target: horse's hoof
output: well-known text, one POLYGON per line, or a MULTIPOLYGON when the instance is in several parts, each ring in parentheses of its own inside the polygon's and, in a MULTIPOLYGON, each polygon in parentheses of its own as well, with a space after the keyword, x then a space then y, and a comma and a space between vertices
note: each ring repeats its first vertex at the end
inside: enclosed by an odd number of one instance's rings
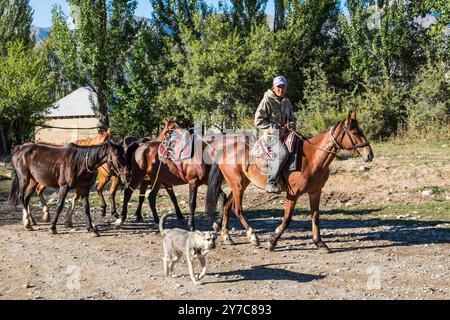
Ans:
POLYGON ((258 238, 253 239, 251 240, 251 244, 256 247, 260 247, 260 242, 258 238))
POLYGON ((268 243, 268 247, 269 251, 274 251, 275 247, 275 244, 274 244, 269 241, 268 243))
POLYGON ((46 223, 50 222, 50 216, 44 216, 43 218, 43 222, 47 222, 46 223))
POLYGON ((50 228, 49 230, 51 234, 56 235, 57 233, 57 232, 56 228, 50 228))
POLYGON ((215 221, 212 227, 213 230, 217 233, 219 233, 220 226, 218 226, 220 225, 216 222, 215 221))
POLYGON ((112 217, 116 219, 120 218, 120 215, 118 213, 114 212, 112 213, 112 217))
POLYGON ((32 226, 30 224, 29 226, 25 226, 25 230, 29 231, 33 231, 34 230, 32 226))
POLYGON ((100 237, 100 234, 98 230, 94 229, 93 228, 90 232, 92 237, 100 237))
POLYGON ((73 228, 73 223, 71 222, 65 222, 64 225, 66 228, 73 228))
POLYGON ((233 245, 236 243, 229 237, 227 237, 223 239, 223 244, 226 245, 233 245))
POLYGON ((331 251, 325 243, 321 241, 315 241, 314 243, 319 251, 322 252, 327 253, 331 253, 331 251))
POLYGON ((144 221, 143 217, 141 216, 136 216, 134 220, 135 223, 143 223, 144 221))
POLYGON ((176 216, 178 220, 184 220, 185 219, 183 215, 179 214, 180 215, 177 214, 176 216))
POLYGON ((120 219, 116 219, 116 221, 114 223, 114 227, 115 229, 119 229, 123 224, 122 220, 119 218, 120 219))
POLYGON ((37 224, 36 220, 34 219, 32 219, 32 225, 36 226, 37 224))

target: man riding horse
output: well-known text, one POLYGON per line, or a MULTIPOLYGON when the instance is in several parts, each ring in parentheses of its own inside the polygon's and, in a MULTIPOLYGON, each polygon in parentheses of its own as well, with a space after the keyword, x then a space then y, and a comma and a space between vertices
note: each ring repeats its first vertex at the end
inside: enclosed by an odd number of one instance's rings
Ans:
POLYGON ((283 76, 278 76, 273 79, 272 88, 267 90, 256 111, 254 122, 257 128, 261 130, 263 134, 262 138, 267 145, 273 152, 272 154, 274 159, 268 163, 268 178, 266 191, 270 193, 280 193, 281 189, 278 183, 278 178, 288 159, 289 153, 283 140, 289 133, 290 129, 295 130, 296 118, 293 112, 293 108, 291 102, 285 95, 287 88, 287 79, 283 76))

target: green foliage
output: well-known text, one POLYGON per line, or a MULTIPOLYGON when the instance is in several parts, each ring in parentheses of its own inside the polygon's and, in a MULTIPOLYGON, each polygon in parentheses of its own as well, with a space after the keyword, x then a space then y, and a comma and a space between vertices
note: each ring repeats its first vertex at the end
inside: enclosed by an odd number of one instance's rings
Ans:
POLYGON ((121 136, 135 135, 136 136, 145 136, 158 133, 163 117, 159 106, 156 101, 157 96, 164 86, 164 79, 163 75, 166 67, 166 49, 162 38, 158 34, 155 28, 151 27, 146 24, 142 24, 135 41, 130 50, 125 70, 127 77, 126 81, 117 81, 114 88, 116 98, 111 111, 113 131, 121 136))
POLYGON ((135 36, 135 26, 134 13, 137 4, 136 0, 69 0, 71 14, 75 28, 74 32, 70 31, 66 23, 66 19, 60 7, 54 6, 53 11, 53 21, 52 34, 55 50, 64 68, 66 75, 72 82, 90 86, 97 93, 98 101, 98 110, 101 125, 108 127, 109 123, 107 104, 112 102, 113 98, 112 88, 115 80, 122 73, 128 50, 135 36))
POLYGON ((297 118, 298 123, 297 128, 302 132, 309 135, 314 135, 326 128, 330 127, 338 121, 344 119, 344 114, 341 109, 341 102, 342 98, 340 93, 336 91, 335 87, 330 86, 329 81, 321 65, 310 68, 304 70, 305 81, 304 92, 304 102, 300 102, 298 105, 297 118))
POLYGON ((232 0, 228 2, 232 3, 231 4, 230 8, 225 4, 221 1, 220 4, 224 10, 224 14, 230 22, 232 28, 234 28, 239 32, 243 34, 248 34, 251 30, 254 23, 260 25, 266 22, 265 7, 268 0, 232 0))
POLYGON ((288 1, 287 14, 284 29, 280 30, 276 34, 279 44, 279 54, 287 57, 288 63, 284 65, 282 72, 289 78, 289 96, 292 102, 295 104, 302 99, 304 83, 304 78, 303 69, 308 68, 321 64, 327 74, 329 75, 333 85, 337 84, 346 65, 346 53, 340 33, 340 27, 338 23, 339 15, 339 1, 333 0, 306 0, 304 1, 288 1))
POLYGON ((203 37, 197 38, 193 29, 182 27, 181 37, 185 47, 181 49, 173 41, 169 40, 168 45, 168 58, 172 67, 166 76, 168 85, 167 90, 159 95, 158 100, 162 107, 174 115, 180 116, 192 124, 194 119, 205 121, 207 125, 216 125, 222 129, 239 127, 246 117, 251 117, 270 80, 277 71, 278 59, 277 54, 273 49, 275 40, 266 25, 254 25, 247 37, 242 36, 235 30, 230 30, 227 22, 217 15, 210 15, 204 19, 196 14, 194 21, 195 30, 201 33, 203 37))
POLYGON ((396 134, 400 125, 405 122, 406 116, 404 104, 405 93, 398 84, 388 76, 386 72, 382 76, 372 78, 371 80, 367 79, 361 84, 362 89, 360 89, 361 93, 357 94, 358 90, 354 90, 352 94, 346 96, 343 106, 347 110, 357 110, 358 118, 367 137, 371 139, 384 139, 396 134))
POLYGON ((28 0, 0 0, 0 57, 6 55, 8 43, 14 41, 20 41, 27 46, 32 45, 33 41, 30 34, 32 21, 32 16, 33 12, 28 0))
POLYGON ((9 44, 7 48, 7 54, 5 58, 0 60, 0 121, 11 130, 14 135, 14 139, 16 143, 21 143, 32 138, 34 131, 34 127, 42 121, 45 114, 49 109, 51 105, 50 96, 51 83, 48 77, 48 66, 40 53, 26 47, 23 43, 15 41, 9 44))
POLYGON ((426 65, 423 66, 418 76, 416 84, 411 88, 410 98, 406 104, 408 115, 408 128, 410 134, 419 136, 433 132, 441 134, 450 138, 450 69, 446 64, 441 61, 433 62, 429 59, 426 65))

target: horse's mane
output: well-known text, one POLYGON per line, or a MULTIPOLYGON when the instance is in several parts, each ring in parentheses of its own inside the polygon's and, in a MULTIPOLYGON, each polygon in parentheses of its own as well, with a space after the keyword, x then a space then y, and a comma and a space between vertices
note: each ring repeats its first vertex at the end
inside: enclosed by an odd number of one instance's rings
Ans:
POLYGON ((314 144, 318 140, 322 139, 324 134, 327 134, 329 132, 330 128, 335 127, 339 124, 340 124, 341 121, 337 121, 332 127, 325 129, 321 130, 320 132, 313 136, 308 138, 309 141, 314 144))
POLYGON ((86 161, 86 156, 88 159, 88 165, 91 171, 94 164, 98 163, 99 159, 99 152, 109 145, 106 143, 90 146, 81 146, 74 143, 70 143, 65 146, 66 151, 64 157, 65 162, 66 161, 67 165, 71 167, 72 170, 79 170, 84 166, 86 161))

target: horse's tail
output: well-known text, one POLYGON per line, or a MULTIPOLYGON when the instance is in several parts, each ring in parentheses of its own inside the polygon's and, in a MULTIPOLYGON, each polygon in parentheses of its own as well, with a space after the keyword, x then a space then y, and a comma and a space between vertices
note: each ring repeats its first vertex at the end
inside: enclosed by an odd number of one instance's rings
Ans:
POLYGON ((12 178, 13 178, 9 193, 7 202, 8 202, 9 205, 14 207, 17 206, 18 202, 19 194, 19 179, 16 171, 13 167, 12 172, 12 178))
POLYGON ((218 163, 215 163, 211 166, 208 178, 208 184, 206 196, 205 211, 205 215, 210 218, 212 217, 217 204, 218 197, 222 191, 221 187, 224 177, 221 171, 218 163))
POLYGON ((166 235, 168 232, 168 230, 164 230, 164 223, 166 219, 170 214, 171 213, 167 213, 163 215, 160 220, 159 225, 159 230, 161 234, 162 235, 166 235))

